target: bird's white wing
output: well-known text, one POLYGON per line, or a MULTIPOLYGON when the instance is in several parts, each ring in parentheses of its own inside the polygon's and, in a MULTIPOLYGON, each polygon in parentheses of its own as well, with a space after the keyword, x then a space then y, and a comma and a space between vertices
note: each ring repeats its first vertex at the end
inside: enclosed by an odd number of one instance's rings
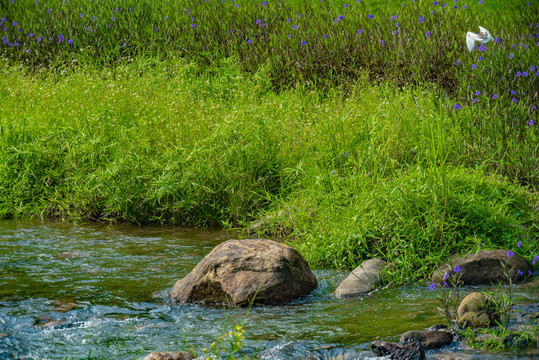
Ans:
POLYGON ((485 33, 487 36, 490 35, 489 31, 486 29, 480 26, 479 25, 480 32, 485 33))
POLYGON ((469 52, 471 52, 472 51, 475 44, 475 41, 481 41, 481 38, 476 34, 471 32, 467 32, 466 37, 466 44, 468 48, 469 52))

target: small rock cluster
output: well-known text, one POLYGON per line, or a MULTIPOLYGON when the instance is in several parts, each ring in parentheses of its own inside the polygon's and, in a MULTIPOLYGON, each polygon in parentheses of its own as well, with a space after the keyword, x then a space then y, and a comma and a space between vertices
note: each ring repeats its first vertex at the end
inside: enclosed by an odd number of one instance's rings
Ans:
POLYGON ((446 325, 435 325, 427 329, 419 331, 408 331, 403 334, 400 339, 401 344, 384 341, 375 341, 370 344, 372 349, 378 356, 387 356, 393 360, 421 360, 425 358, 425 349, 436 349, 450 344, 453 340, 453 333, 447 329, 446 325))
MULTIPOLYGON (((252 301, 258 304, 280 304, 308 294, 317 287, 317 280, 303 257, 294 249, 281 243, 263 239, 248 239, 244 240, 229 240, 217 246, 185 277, 177 281, 172 289, 171 296, 177 303, 198 303, 246 306, 252 301)), ((509 272, 512 282, 525 280, 532 272, 531 265, 521 256, 505 250, 484 251, 461 258, 454 258, 436 270, 432 276, 432 281, 447 285, 444 281, 458 269, 458 280, 460 285, 496 284, 507 280, 507 269, 519 269, 509 272)), ((395 360, 420 360, 425 358, 425 350, 441 348, 452 343, 454 335, 445 325, 437 325, 421 331, 408 331, 401 336, 399 344, 380 340, 372 342, 371 347, 376 354, 395 360)), ((337 288, 333 295, 341 299, 357 298, 374 290, 385 282, 384 271, 391 265, 380 259, 371 259, 364 262, 350 273, 337 288)), ((457 310, 459 324, 464 327, 488 327, 496 322, 496 313, 493 302, 482 293, 474 292, 464 298, 457 310)), ((193 354, 186 352, 153 352, 142 360, 169 360, 194 359, 193 354)))

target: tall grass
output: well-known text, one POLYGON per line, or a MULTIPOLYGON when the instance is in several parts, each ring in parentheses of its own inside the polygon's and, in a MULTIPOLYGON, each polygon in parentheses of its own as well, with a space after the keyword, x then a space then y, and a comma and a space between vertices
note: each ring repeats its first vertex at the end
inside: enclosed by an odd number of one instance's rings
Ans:
POLYGON ((237 58, 243 71, 262 74, 277 89, 305 86, 326 89, 341 85, 344 92, 361 77, 367 76, 370 81, 389 81, 397 87, 436 84, 440 97, 449 96, 454 106, 470 120, 463 130, 469 133, 466 142, 461 142, 461 152, 466 152, 473 163, 491 160, 491 147, 499 149, 498 157, 490 165, 507 176, 516 177, 523 183, 537 185, 537 142, 526 141, 531 127, 536 134, 539 76, 539 4, 535 1, 504 2, 484 1, 461 2, 405 1, 393 2, 391 6, 371 5, 369 1, 293 1, 286 3, 271 1, 162 1, 158 5, 148 0, 103 2, 99 1, 74 2, 18 0, 12 3, 3 3, 0 55, 12 64, 24 64, 29 70, 48 66, 65 73, 67 67, 88 64, 110 65, 126 63, 150 57, 187 59, 205 67, 219 64, 223 59, 237 58), (478 31, 478 24, 488 28, 496 40, 467 53, 464 38, 466 31, 478 31))
MULTIPOLYGON (((457 2, 410 1, 386 6, 382 3, 331 1, 280 2, 268 1, 119 1, 26 1, 0 2, 0 56, 4 61, 0 73, 0 217, 48 216, 139 223, 158 222, 183 225, 241 227, 264 214, 287 229, 287 240, 298 246, 313 265, 347 268, 376 253, 397 265, 399 281, 424 276, 441 258, 458 251, 470 251, 485 247, 512 247, 517 237, 538 232, 536 214, 539 167, 539 136, 537 113, 539 81, 539 3, 473 1, 468 4, 457 2), (467 30, 477 31, 478 24, 489 29, 496 40, 468 52, 463 38, 467 30)), ((519 250, 530 258, 538 248, 531 242, 519 250)))
MULTIPOLYGON (((418 88, 395 90, 390 84, 370 85, 366 77, 354 84, 346 98, 338 88, 326 92, 303 88, 275 93, 262 72, 252 76, 243 73, 238 62, 230 59, 202 74, 199 66, 182 61, 144 62, 106 69, 88 67, 75 69, 59 76, 52 70, 26 75, 24 68, 2 67, 0 81, 0 217, 53 216, 104 221, 153 222, 201 226, 243 226, 263 214, 281 214, 276 220, 293 229, 288 240, 296 244, 313 265, 346 268, 356 265, 363 258, 377 254, 396 263, 404 280, 423 275, 443 257, 458 250, 468 251, 486 246, 510 247, 523 231, 518 225, 528 225, 533 234, 536 216, 530 207, 537 201, 537 196, 499 176, 487 175, 488 161, 477 162, 471 170, 468 156, 460 150, 461 142, 468 141, 467 117, 453 109, 451 99, 439 99, 435 91, 418 88)), ((523 255, 531 256, 536 249, 531 244, 523 255)), ((536 135, 529 129, 526 141, 536 135)), ((493 159, 500 149, 491 149, 493 159)))

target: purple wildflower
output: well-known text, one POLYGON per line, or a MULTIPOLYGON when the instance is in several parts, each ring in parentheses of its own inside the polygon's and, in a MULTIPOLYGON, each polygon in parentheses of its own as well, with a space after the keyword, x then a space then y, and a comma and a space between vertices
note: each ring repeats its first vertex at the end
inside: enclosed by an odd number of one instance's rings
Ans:
POLYGON ((450 276, 450 275, 447 271, 444 276, 443 280, 447 280, 450 276))
POLYGON ((248 44, 252 44, 252 40, 250 39, 248 39, 247 42, 248 44))
POLYGON ((426 34, 427 37, 430 37, 431 34, 430 31, 427 31, 426 34))
POLYGON ((455 104, 454 108, 457 110, 461 109, 461 105, 457 103, 458 104, 455 104))
POLYGON ((461 267, 457 265, 457 266, 454 267, 454 272, 457 273, 461 272, 461 267))
POLYGON ((460 61, 461 60, 457 59, 456 64, 458 66, 460 66, 460 61))
POLYGON ((518 268, 517 273, 520 277, 521 276, 523 275, 523 272, 519 269, 518 268))
POLYGON ((510 53, 509 58, 510 59, 514 58, 513 57, 513 53, 510 53))
POLYGON ((516 254, 510 250, 507 251, 507 256, 509 256, 511 258, 516 254))
POLYGON ((531 119, 528 124, 530 126, 532 126, 534 123, 534 121, 535 120, 531 119))
POLYGON ((369 19, 372 19, 373 17, 372 13, 371 15, 370 13, 368 16, 369 19))
POLYGON ((472 104, 473 102, 474 104, 477 102, 477 98, 475 98, 472 100, 472 104))
POLYGON ((362 29, 359 29, 358 32, 359 36, 362 32, 362 29))
POLYGON ((431 291, 435 290, 436 286, 436 285, 435 283, 431 283, 430 287, 429 285, 429 290, 431 291))
POLYGON ((475 70, 476 68, 476 64, 473 64, 472 66, 472 70, 475 70))
POLYGON ((495 94, 493 95, 493 99, 495 99, 499 96, 496 94, 495 94))
POLYGON ((479 90, 478 89, 475 93, 475 96, 479 96, 481 94, 479 90))
POLYGON ((517 247, 520 248, 522 244, 522 241, 518 241, 517 243, 517 247))
POLYGON ((534 266, 539 260, 539 255, 535 255, 532 263, 534 266))
POLYGON ((301 45, 306 45, 306 41, 302 40, 301 43, 301 45))
POLYGON ((528 74, 525 70, 522 74, 523 77, 527 77, 528 74))

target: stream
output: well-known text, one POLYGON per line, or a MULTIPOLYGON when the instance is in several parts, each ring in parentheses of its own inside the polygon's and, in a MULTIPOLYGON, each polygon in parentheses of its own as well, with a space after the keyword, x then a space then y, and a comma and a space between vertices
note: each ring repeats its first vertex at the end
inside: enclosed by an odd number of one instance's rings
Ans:
MULTIPOLYGON (((173 227, 87 224, 77 225, 68 222, 1 220, 0 225, 0 359, 86 359, 91 351, 91 356, 106 359, 139 359, 153 350, 176 351, 194 348, 199 354, 221 334, 242 323, 245 331, 245 354, 264 359, 378 359, 368 346, 375 339, 397 341, 404 331, 421 329, 444 322, 439 310, 436 295, 423 284, 381 289, 360 299, 339 301, 330 295, 347 273, 325 269, 313 269, 320 285, 312 294, 285 305, 253 307, 248 314, 246 308, 219 308, 196 305, 177 305, 170 300, 169 293, 175 281, 187 275, 197 263, 219 243, 237 237, 236 233, 219 230, 204 230, 173 227)), ((459 344, 440 351, 427 353, 427 358, 435 359, 437 354, 457 351, 463 359, 539 359, 539 352, 532 350, 516 352, 492 353, 464 349, 459 344)), ((516 287, 515 299, 526 302, 537 301, 539 294, 537 287, 516 287)), ((465 293, 475 289, 463 289, 465 293)))

